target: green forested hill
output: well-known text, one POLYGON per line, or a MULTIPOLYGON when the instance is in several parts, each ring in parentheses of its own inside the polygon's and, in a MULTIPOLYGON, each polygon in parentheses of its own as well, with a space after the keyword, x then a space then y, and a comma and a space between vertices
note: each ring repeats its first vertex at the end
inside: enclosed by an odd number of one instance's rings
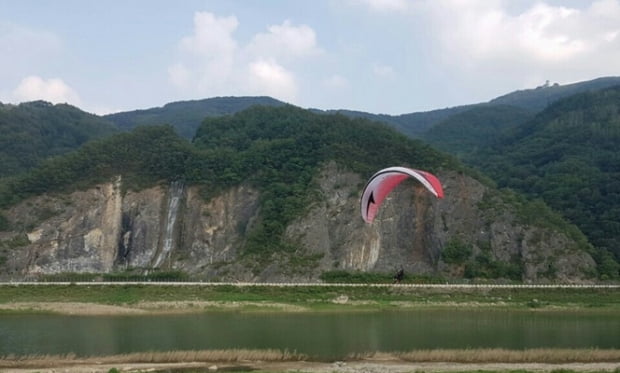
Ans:
POLYGON ((87 143, 76 151, 51 159, 29 172, 12 178, 0 179, 0 208, 5 208, 25 198, 47 192, 66 192, 78 188, 86 188, 121 174, 126 188, 140 189, 162 181, 183 180, 186 184, 202 186, 203 195, 208 198, 229 187, 246 182, 261 191, 260 203, 261 219, 251 232, 246 232, 246 245, 244 252, 268 259, 269 252, 288 251, 287 243, 279 239, 290 222, 302 213, 318 198, 313 180, 322 165, 333 160, 352 171, 368 176, 380 168, 396 164, 411 165, 434 172, 442 169, 474 174, 452 157, 437 151, 419 141, 411 139, 384 124, 338 115, 315 114, 289 105, 280 107, 253 107, 230 116, 207 118, 200 127, 192 143, 177 135, 172 126, 140 126, 129 132, 125 132, 87 143))
POLYGON ((351 119, 341 115, 318 115, 293 107, 275 108, 255 107, 230 117, 207 119, 198 130, 194 145, 219 161, 219 166, 214 169, 211 162, 202 166, 209 171, 198 172, 205 181, 225 177, 227 182, 238 182, 244 179, 253 183, 262 190, 262 210, 265 221, 261 227, 249 236, 249 250, 273 245, 273 237, 279 237, 288 223, 317 197, 313 194, 312 179, 321 164, 329 160, 335 160, 355 171, 368 176, 378 169, 395 164, 413 164, 424 169, 435 170, 440 168, 463 169, 454 159, 438 152, 418 141, 410 139, 385 125, 363 119, 351 119))
POLYGON ((248 236, 248 250, 284 249, 278 239, 288 223, 312 202, 314 186, 311 182, 322 164, 333 159, 352 170, 369 176, 379 168, 396 164, 411 164, 431 171, 443 168, 466 171, 454 158, 438 152, 418 141, 410 139, 386 125, 362 119, 351 119, 341 115, 321 115, 290 106, 278 107, 254 107, 230 116, 207 118, 198 130, 194 144, 177 136, 171 126, 142 126, 132 131, 89 143, 73 153, 52 159, 27 174, 0 182, 0 206, 8 206, 24 198, 45 192, 64 191, 91 185, 119 174, 133 188, 140 188, 158 181, 180 179, 191 185, 203 185, 206 194, 211 195, 228 187, 242 183, 248 183, 261 190, 262 225, 248 236))
POLYGON ((132 133, 122 133, 89 142, 73 152, 46 160, 37 167, 24 174, 8 178, 0 179, 0 207, 6 207, 31 196, 52 192, 69 192, 76 189, 88 187, 108 180, 117 175, 122 175, 129 186, 137 189, 154 184, 156 180, 182 178, 186 159, 190 156, 191 150, 187 141, 180 138, 170 126, 149 126, 136 128, 132 133))
POLYGON ((128 130, 140 125, 155 125, 168 124, 172 125, 181 136, 190 139, 194 137, 196 130, 205 117, 227 115, 236 113, 254 105, 269 106, 282 106, 284 103, 269 97, 218 97, 200 100, 175 102, 167 104, 162 107, 118 113, 104 116, 104 118, 114 123, 121 129, 128 130))
POLYGON ((507 128, 519 125, 532 118, 533 114, 526 110, 517 107, 505 105, 479 105, 464 112, 452 115, 447 119, 435 125, 421 135, 422 139, 438 149, 455 155, 467 163, 471 154, 500 140, 503 132, 507 128))
MULTIPOLYGON (((620 77, 608 77, 566 85, 541 86, 535 89, 520 90, 502 96, 485 103, 458 106, 421 112, 407 113, 399 115, 377 114, 343 109, 335 110, 325 110, 311 109, 312 111, 325 114, 341 114, 351 118, 361 118, 386 123, 410 137, 415 138, 424 138, 425 133, 434 126, 456 115, 478 108, 485 108, 491 106, 505 107, 507 105, 523 109, 522 113, 528 112, 535 113, 543 109, 548 105, 564 97, 579 93, 603 88, 620 83, 620 77)), ((139 125, 154 125, 171 124, 181 136, 189 139, 193 138, 197 129, 204 118, 234 114, 255 105, 264 106, 281 106, 286 104, 270 97, 217 97, 200 100, 182 101, 167 104, 161 107, 117 113, 103 116, 123 130, 129 130, 139 125)), ((513 120, 508 116, 507 121, 513 120)))
POLYGON ((36 166, 43 160, 49 157, 64 154, 77 148, 89 140, 109 135, 118 131, 113 124, 99 117, 89 114, 69 105, 63 104, 54 105, 41 101, 37 101, 15 105, 6 105, 0 104, 0 178, 18 173, 36 166))
POLYGON ((440 134, 452 134, 451 128, 455 129, 460 124, 471 123, 472 126, 481 126, 485 128, 458 129, 467 138, 466 142, 468 146, 475 145, 470 143, 480 130, 485 133, 494 125, 503 126, 518 122, 528 115, 539 112, 549 105, 563 98, 580 93, 598 90, 620 84, 620 77, 605 77, 592 80, 565 85, 554 84, 541 86, 533 89, 527 89, 512 92, 484 103, 465 105, 422 112, 417 112, 398 115, 375 114, 356 111, 340 110, 333 111, 352 117, 360 117, 383 122, 388 124, 410 137, 435 140, 440 134), (513 112, 507 107, 513 107, 513 112), (480 123, 470 122, 470 119, 480 123))
POLYGON ((353 118, 364 118, 370 120, 382 122, 388 124, 396 129, 400 132, 412 138, 420 138, 428 130, 438 123, 450 117, 471 109, 479 105, 464 105, 455 107, 435 110, 398 115, 376 114, 358 111, 342 110, 337 110, 327 111, 327 113, 338 113, 353 118))
POLYGON ((536 112, 542 110, 551 104, 563 98, 581 93, 594 91, 618 85, 620 84, 620 77, 601 77, 593 80, 564 85, 554 84, 548 84, 532 89, 520 90, 501 96, 490 101, 489 104, 501 104, 514 106, 536 112))
POLYGON ((471 164, 480 168, 503 187, 509 187, 523 192, 532 197, 541 198, 552 207, 563 214, 584 231, 594 245, 614 253, 620 259, 620 85, 609 89, 575 95, 557 102, 526 123, 509 129, 503 133, 501 140, 484 149, 480 149, 470 155, 471 164))

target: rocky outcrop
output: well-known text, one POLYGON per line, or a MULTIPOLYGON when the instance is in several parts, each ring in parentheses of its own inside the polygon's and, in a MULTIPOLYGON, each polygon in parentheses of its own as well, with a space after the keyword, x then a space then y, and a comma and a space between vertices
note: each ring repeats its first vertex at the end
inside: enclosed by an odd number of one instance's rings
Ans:
POLYGON ((242 252, 246 236, 260 218, 259 192, 244 185, 233 188, 209 200, 202 199, 199 187, 174 183, 137 191, 122 192, 122 179, 67 195, 41 196, 25 201, 2 213, 16 230, 0 233, 1 242, 21 242, 10 247, 6 244, 0 253, 4 276, 12 278, 63 272, 110 272, 127 270, 178 269, 204 280, 282 281, 317 281, 322 272, 336 270, 392 272, 401 266, 408 273, 464 276, 464 263, 447 263, 441 255, 445 246, 455 239, 466 242, 471 252, 466 261, 474 264, 478 258, 514 265, 521 269, 524 281, 536 281, 547 278, 569 281, 584 281, 588 273, 594 272, 595 263, 576 243, 561 233, 551 229, 523 223, 509 205, 496 200, 492 209, 487 207, 492 191, 470 177, 454 172, 439 173, 447 196, 441 200, 436 199, 412 181, 405 181, 387 198, 372 225, 365 224, 359 216, 359 196, 365 181, 358 175, 339 168, 334 162, 324 167, 317 179, 321 195, 306 212, 287 227, 283 239, 297 249, 294 253, 275 255, 260 267, 242 252))

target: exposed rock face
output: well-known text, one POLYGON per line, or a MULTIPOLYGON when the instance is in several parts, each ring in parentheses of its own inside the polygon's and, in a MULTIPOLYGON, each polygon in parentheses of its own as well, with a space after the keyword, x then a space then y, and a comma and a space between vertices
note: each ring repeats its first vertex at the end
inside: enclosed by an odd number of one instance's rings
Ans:
MULTIPOLYGON (((291 257, 273 257, 272 264, 256 269, 242 253, 245 237, 260 217, 259 192, 245 186, 236 187, 208 201, 201 197, 197 188, 175 183, 122 194, 120 178, 92 189, 61 196, 42 196, 28 200, 3 213, 15 227, 25 227, 28 239, 22 246, 4 251, 4 277, 17 278, 43 273, 121 271, 127 268, 153 269, 180 269, 203 279, 258 281, 316 281, 322 272, 336 269, 389 272, 402 267, 409 273, 463 276, 463 266, 444 263, 441 250, 455 237, 471 245, 471 258, 482 253, 496 261, 515 263, 521 266, 524 280, 538 280, 544 277, 581 282, 594 268, 594 260, 563 234, 547 229, 520 223, 508 206, 491 209, 480 207, 489 190, 474 179, 453 172, 439 173, 447 196, 441 200, 436 199, 412 181, 405 181, 385 201, 372 225, 365 224, 359 216, 359 196, 365 181, 358 175, 341 170, 334 164, 328 164, 317 179, 323 196, 302 216, 287 227, 284 239, 298 247, 295 258, 309 258, 305 264, 291 267, 291 257)), ((19 232, 0 232, 0 240, 6 241, 18 236, 19 232)))

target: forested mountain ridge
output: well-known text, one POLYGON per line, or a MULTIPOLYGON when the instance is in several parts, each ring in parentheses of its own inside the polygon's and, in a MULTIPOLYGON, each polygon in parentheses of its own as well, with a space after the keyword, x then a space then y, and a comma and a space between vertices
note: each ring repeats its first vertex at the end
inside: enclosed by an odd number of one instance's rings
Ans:
POLYGON ((89 140, 104 137, 118 132, 117 128, 111 123, 95 115, 89 114, 69 105, 63 104, 53 105, 43 101, 36 101, 14 105, 0 104, 0 178, 12 175, 34 167, 47 158, 67 153, 77 148, 89 140))
POLYGON ((421 135, 422 139, 438 149, 454 155, 467 163, 472 153, 488 147, 495 143, 503 134, 507 128, 519 126, 533 117, 532 112, 514 106, 504 105, 480 105, 463 112, 452 115, 447 119, 436 124, 421 135))
MULTIPOLYGON (((45 158, 71 151, 91 139, 109 135, 116 132, 115 126, 121 130, 128 130, 139 125, 171 124, 182 137, 192 139, 204 117, 230 115, 254 105, 271 106, 283 106, 283 102, 267 97, 217 97, 201 100, 173 102, 158 108, 117 113, 100 117, 84 112, 67 104, 54 105, 41 101, 26 103, 18 105, 0 105, 0 177, 12 175, 35 166, 45 158)), ((459 136, 465 136, 469 139, 464 145, 459 137, 452 137, 450 128, 470 119, 484 123, 492 122, 504 126, 528 115, 528 110, 513 109, 512 113, 503 103, 508 103, 512 106, 532 108, 531 102, 549 103, 567 94, 592 90, 618 82, 620 78, 601 78, 590 81, 563 86, 545 86, 535 89, 514 92, 485 103, 399 115, 376 114, 347 110, 313 111, 326 114, 339 113, 352 118, 365 118, 386 123, 412 138, 422 138, 437 145, 440 149, 458 154, 468 154, 464 146, 479 146, 482 139, 476 139, 481 129, 485 131, 491 128, 487 125, 480 129, 480 122, 465 131, 463 127, 458 129, 459 136), (452 141, 459 149, 440 147, 452 141), (492 116, 485 119, 486 114, 492 116)))
POLYGON ((551 104, 561 99, 577 94, 595 91, 618 85, 620 85, 620 77, 603 77, 592 80, 563 85, 546 83, 543 85, 533 89, 528 89, 516 91, 496 98, 490 101, 489 104, 501 104, 514 106, 535 112, 541 111, 551 104))
POLYGON ((140 125, 154 125, 169 124, 173 126, 179 135, 188 139, 194 138, 197 129, 204 118, 214 116, 230 115, 248 108, 255 105, 264 106, 282 106, 284 103, 269 97, 217 97, 200 100, 172 102, 161 107, 148 109, 131 111, 105 115, 104 118, 114 123, 120 128, 124 130, 130 130, 140 125))
POLYGON ((170 126, 149 126, 90 142, 73 153, 50 160, 31 172, 0 182, 0 264, 3 274, 51 274, 65 271, 102 272, 125 270, 179 269, 197 278, 257 281, 318 280, 322 273, 335 270, 391 272, 396 265, 403 265, 410 274, 476 278, 498 278, 526 281, 590 281, 597 276, 589 245, 582 234, 550 211, 543 203, 531 204, 517 196, 499 192, 478 181, 475 173, 452 158, 383 124, 337 115, 319 115, 292 106, 276 107, 254 107, 230 116, 205 119, 192 144, 178 136, 170 126), (413 183, 404 183, 383 206, 375 225, 366 225, 359 216, 359 194, 367 178, 379 168, 396 164, 417 167, 436 173, 445 185, 446 197, 438 201, 413 183))
MULTIPOLYGON (((428 129, 454 115, 482 106, 508 105, 520 108, 525 112, 536 113, 557 100, 573 94, 600 89, 614 85, 620 84, 620 77, 607 77, 565 85, 544 85, 537 88, 517 91, 504 95, 484 103, 464 105, 421 112, 407 113, 396 115, 380 114, 342 109, 336 110, 326 110, 310 109, 316 112, 330 114, 339 113, 352 118, 363 118, 389 124, 401 132, 413 138, 421 138, 428 129)), ((254 105, 269 106, 280 106, 285 103, 269 97, 218 97, 201 100, 181 101, 167 104, 162 107, 110 114, 103 117, 113 122, 122 129, 127 130, 139 125, 172 124, 181 136, 192 139, 203 118, 213 116, 230 115, 254 105)))
POLYGON ((598 91, 584 93, 568 97, 551 105, 531 120, 519 125, 506 128, 503 133, 485 147, 480 147, 463 157, 494 180, 502 187, 509 187, 527 194, 533 198, 540 198, 583 230, 594 245, 614 253, 620 259, 620 85, 598 91))
MULTIPOLYGON (((541 198, 580 227, 596 246, 619 256, 618 249, 617 174, 617 97, 614 87, 600 92, 592 90, 615 82, 619 78, 603 78, 565 86, 544 86, 534 90, 518 91, 487 103, 395 116, 346 111, 340 116, 318 111, 328 121, 342 122, 347 117, 381 121, 411 136, 419 136, 439 149, 450 152, 491 176, 502 187, 509 187, 526 193, 532 198, 541 198), (533 99, 542 97, 548 103, 566 94, 581 90, 588 92, 559 100, 538 114, 515 106, 495 104, 506 101, 529 108, 533 99)), ((123 188, 151 184, 157 179, 170 180, 179 178, 198 184, 205 182, 207 174, 215 180, 206 190, 214 193, 235 185, 244 178, 252 161, 240 158, 240 154, 252 154, 262 161, 271 162, 257 146, 277 145, 276 153, 290 145, 291 139, 266 140, 260 133, 263 128, 249 129, 233 124, 241 118, 243 123, 261 122, 243 115, 235 118, 227 115, 259 103, 279 107, 286 104, 268 97, 250 98, 225 97, 205 100, 171 103, 161 108, 112 115, 117 119, 136 118, 145 125, 151 125, 167 118, 187 119, 183 113, 188 111, 193 127, 203 120, 195 109, 197 104, 211 103, 204 129, 198 134, 187 130, 186 137, 196 137, 195 146, 173 134, 180 129, 176 126, 137 129, 134 133, 145 140, 139 142, 130 134, 118 137, 124 145, 96 141, 96 145, 88 145, 75 155, 49 161, 47 165, 21 178, 0 183, 0 202, 6 205, 54 188, 65 190, 65 180, 74 179, 78 188, 105 180, 115 174, 124 173, 123 188), (240 134, 232 134, 211 123, 233 123, 230 127, 239 129, 240 134), (251 152, 239 145, 255 143, 251 152)), ((49 157, 67 153, 91 140, 118 132, 111 122, 68 105, 52 105, 43 101, 16 105, 0 105, 0 172, 0 178, 30 169, 49 157)), ((400 159, 396 153, 403 150, 399 145, 392 150, 375 151, 374 145, 363 142, 365 149, 347 145, 349 138, 338 134, 341 144, 320 147, 329 140, 309 136, 309 154, 313 154, 315 148, 333 155, 350 153, 358 156, 381 159, 383 154, 393 154, 392 159, 400 159)), ((297 163, 283 168, 316 170, 304 156, 292 157, 297 163)), ((602 271, 617 277, 618 267, 604 255, 596 258, 599 263, 608 262, 608 270, 602 271)), ((353 160, 353 169, 366 175, 373 169, 353 160)), ((257 109, 249 111, 258 118, 271 116, 257 109)), ((313 172, 308 171, 306 176, 296 183, 299 189, 313 172)), ((385 139, 398 143, 403 140, 390 134, 385 139)), ((278 130, 286 132, 299 127, 285 125, 278 130)), ((444 163, 458 164, 452 158, 442 158, 444 163)), ((301 109, 300 123, 309 123, 301 109)), ((280 212, 289 208, 270 206, 280 212)), ((126 120, 128 128, 137 124, 126 120)), ((281 179, 279 185, 289 183, 281 179)), ((289 193, 283 190, 275 194, 289 193)), ((0 215, 0 227, 4 224, 0 215)))

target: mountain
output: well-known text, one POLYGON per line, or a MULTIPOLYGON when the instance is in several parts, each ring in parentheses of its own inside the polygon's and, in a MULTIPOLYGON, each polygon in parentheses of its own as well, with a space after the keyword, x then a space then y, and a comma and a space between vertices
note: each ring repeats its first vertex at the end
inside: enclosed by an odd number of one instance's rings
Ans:
POLYGON ((421 135, 422 139, 440 150, 450 153, 467 162, 471 154, 481 149, 488 147, 496 142, 506 128, 514 127, 524 123, 533 117, 532 113, 522 108, 506 105, 479 105, 463 112, 455 114, 433 126, 421 135))
POLYGON ((620 85, 620 77, 603 77, 597 79, 564 85, 546 83, 534 89, 519 90, 499 97, 494 99, 489 102, 491 104, 501 104, 514 106, 536 112, 540 111, 556 101, 566 97, 581 93, 594 91, 618 85, 620 85))
POLYGON ((172 125, 181 136, 190 139, 194 137, 196 130, 200 124, 206 117, 227 115, 236 113, 254 105, 269 106, 282 106, 284 103, 269 97, 218 97, 200 100, 173 102, 160 107, 143 110, 138 110, 105 115, 104 118, 114 123, 120 128, 124 130, 129 130, 141 125, 153 125, 168 124, 172 125))
MULTIPOLYGON (((398 115, 374 114, 365 112, 346 110, 335 110, 323 111, 326 113, 338 113, 351 118, 363 118, 388 124, 396 129, 400 132, 412 138, 420 138, 423 133, 436 124, 452 116, 470 109, 478 105, 464 105, 455 107, 434 110, 430 111, 413 113, 398 115)), ((314 110, 317 112, 323 112, 319 110, 314 110)))
MULTIPOLYGON (((530 120, 523 123, 507 127, 486 146, 470 147, 472 152, 463 157, 497 182, 499 186, 512 188, 535 198, 540 198, 583 230, 595 246, 606 249, 620 259, 620 85, 611 88, 574 95, 556 102, 530 120)), ((617 277, 617 269, 610 276, 617 277)))
POLYGON ((108 136, 119 131, 113 124, 95 115, 89 114, 69 105, 63 104, 54 105, 41 101, 36 101, 14 105, 5 105, 0 103, 0 178, 13 175, 35 167, 46 158, 64 154, 73 150, 93 139, 108 136))
POLYGON ((323 274, 338 270, 389 273, 401 265, 409 275, 439 278, 494 278, 522 281, 593 281, 597 275, 593 248, 578 229, 564 221, 541 202, 531 203, 515 194, 494 189, 458 161, 381 123, 338 115, 317 114, 291 106, 253 107, 230 116, 207 118, 200 127, 192 144, 177 135, 171 126, 149 126, 90 142, 73 153, 51 159, 27 174, 0 181, 0 276, 7 278, 33 277, 67 272, 98 273, 180 270, 195 279, 242 281, 318 281, 323 274), (359 214, 359 195, 368 177, 380 168, 393 165, 411 166, 435 173, 444 184, 445 198, 437 200, 411 179, 405 181, 387 198, 372 226, 363 222, 359 214))
MULTIPOLYGON (((548 105, 564 97, 583 92, 595 90, 615 85, 620 83, 620 77, 607 77, 567 85, 547 84, 537 88, 513 92, 484 103, 465 105, 422 112, 409 113, 398 115, 377 114, 343 109, 337 110, 329 110, 309 109, 317 113, 330 114, 338 113, 351 118, 360 118, 387 123, 403 133, 413 138, 423 138, 425 133, 435 125, 455 115, 480 107, 495 106, 511 106, 523 109, 522 112, 529 112, 533 114, 543 109, 548 105)), ((181 101, 167 104, 162 107, 118 113, 104 116, 104 118, 116 124, 121 129, 128 130, 140 125, 148 125, 171 124, 182 137, 192 139, 202 120, 206 117, 230 115, 255 105, 268 106, 281 106, 286 103, 268 97, 218 97, 201 100, 181 101)))

